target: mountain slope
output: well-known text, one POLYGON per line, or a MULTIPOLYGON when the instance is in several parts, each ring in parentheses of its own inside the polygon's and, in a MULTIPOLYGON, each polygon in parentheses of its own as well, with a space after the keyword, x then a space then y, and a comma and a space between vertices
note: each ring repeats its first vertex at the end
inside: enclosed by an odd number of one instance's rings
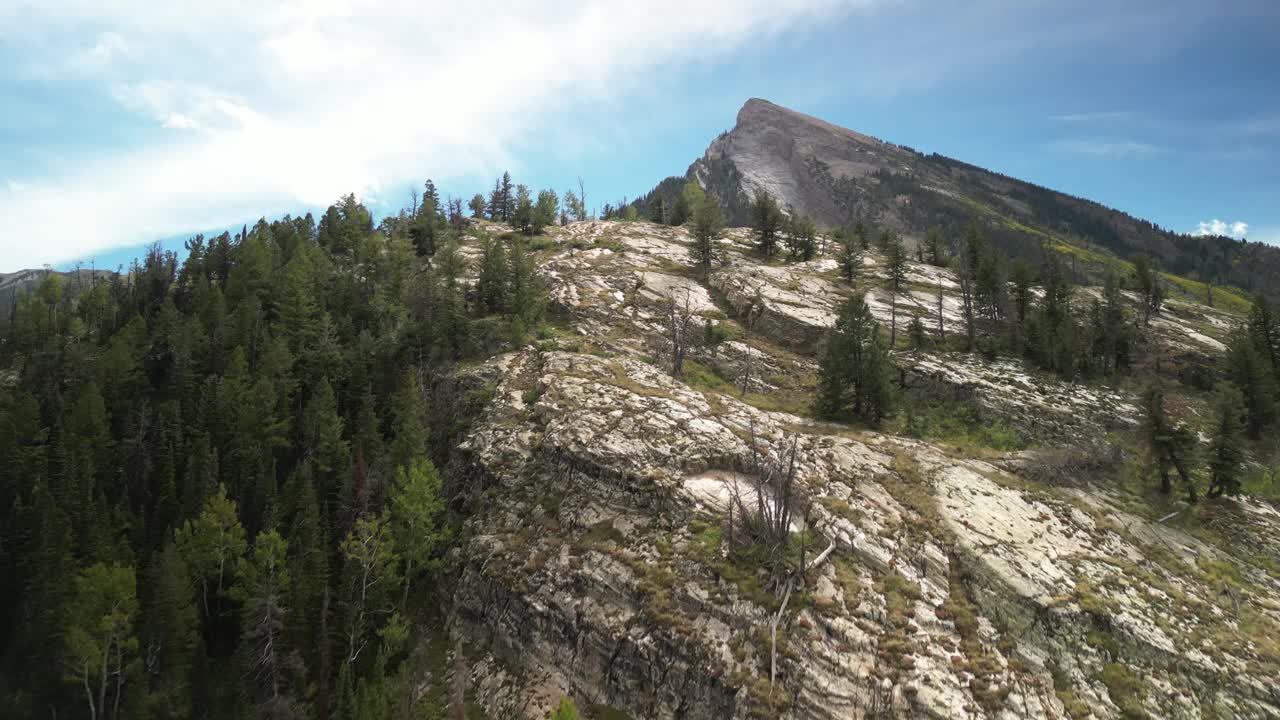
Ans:
MULTIPOLYGON (((1231 285, 1248 292, 1280 292, 1280 248, 1223 237, 1196 237, 1174 233, 1098 203, 1061 193, 937 154, 928 155, 843 128, 760 99, 750 99, 739 112, 733 129, 713 140, 703 156, 692 163, 684 177, 694 179, 720 198, 732 225, 749 224, 749 200, 757 190, 768 192, 782 204, 834 228, 859 220, 896 229, 909 237, 921 237, 928 228, 937 224, 953 242, 970 221, 978 221, 988 235, 1010 256, 1038 257, 1042 244, 1098 250, 1122 260, 1147 253, 1167 272, 1218 285, 1231 285)), ((654 190, 671 198, 680 184, 669 179, 654 190)), ((1105 259, 1084 257, 1085 263, 1097 271, 1111 264, 1105 259)), ((643 211, 652 193, 638 203, 643 211)))
MULTIPOLYGON (((463 372, 457 382, 490 398, 471 425, 454 467, 470 484, 474 499, 454 597, 457 633, 477 649, 471 665, 477 700, 494 717, 541 719, 565 692, 601 717, 703 720, 888 718, 1269 718, 1280 712, 1271 677, 1277 672, 1280 575, 1257 562, 1275 551, 1280 520, 1273 505, 1252 499, 1200 504, 1159 522, 1169 511, 1140 501, 1111 478, 1094 483, 1073 466, 1065 485, 1040 480, 1050 452, 986 452, 940 440, 823 423, 808 416, 817 374, 812 350, 849 292, 864 293, 877 318, 886 322, 885 259, 869 251, 856 288, 837 278, 831 255, 784 265, 761 260, 746 229, 729 230, 716 244, 723 261, 704 279, 692 264, 688 230, 648 223, 584 222, 551 229, 538 262, 562 325, 544 340, 463 372), (794 449, 797 493, 808 503, 796 542, 809 544, 791 603, 760 573, 759 557, 735 550, 733 494, 761 492, 794 449), (682 378, 670 375, 672 305, 727 331, 724 343, 692 346, 682 378), (1227 540, 1201 528, 1249 528, 1227 540)), ((1070 382, 1038 373, 1017 361, 935 351, 897 353, 905 394, 972 398, 980 408, 973 424, 1097 451, 1111 434, 1129 435, 1140 419, 1139 401, 1128 389, 1070 382)), ((1231 318, 1204 306, 1178 302, 1153 332, 1178 355, 1217 355, 1231 318)), ((956 307, 954 274, 912 262, 907 272, 914 286, 949 288, 941 304, 956 307)), ((1123 460, 1098 450, 1099 475, 1114 475, 1123 460)), ((931 310, 933 293, 900 297, 898 311, 918 300, 931 310)))

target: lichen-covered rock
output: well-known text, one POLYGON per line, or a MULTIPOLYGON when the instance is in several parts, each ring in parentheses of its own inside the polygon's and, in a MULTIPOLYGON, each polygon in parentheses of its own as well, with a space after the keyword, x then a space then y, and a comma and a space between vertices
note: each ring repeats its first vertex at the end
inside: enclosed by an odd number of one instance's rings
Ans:
MULTIPOLYGON (((553 337, 468 370, 493 390, 460 447, 451 472, 477 478, 452 591, 452 632, 466 647, 472 696, 494 717, 544 718, 561 694, 638 719, 852 718, 1279 717, 1280 577, 1273 564, 1242 559, 1275 557, 1280 545, 1280 513, 1261 502, 1218 503, 1222 523, 1249 529, 1247 543, 1227 549, 1139 514, 1099 488, 1042 486, 1023 477, 1016 457, 975 459, 930 443, 834 426, 775 409, 790 377, 812 377, 813 360, 790 350, 817 343, 848 290, 823 256, 809 264, 764 265, 751 253, 746 232, 731 232, 719 246, 726 262, 704 283, 690 264, 685 231, 642 223, 594 223, 558 229, 540 265, 568 327, 553 337), (793 447, 797 490, 809 507, 790 524, 797 541, 808 539, 806 562, 830 546, 821 562, 797 578, 783 610, 784 584, 726 549, 723 532, 737 497, 754 504, 762 467, 787 461, 793 447), (748 365, 757 369, 746 393, 734 382, 672 377, 661 346, 667 305, 674 294, 705 320, 726 323, 734 338, 694 355, 703 366, 733 375, 748 365), (777 618, 776 666, 770 632, 777 618)), ((1043 378, 1012 362, 985 362, 966 355, 920 353, 897 358, 909 382, 934 382, 963 390, 1005 416, 1039 424, 1062 437, 1089 436, 1136 421, 1134 401, 1124 393, 1043 378)))

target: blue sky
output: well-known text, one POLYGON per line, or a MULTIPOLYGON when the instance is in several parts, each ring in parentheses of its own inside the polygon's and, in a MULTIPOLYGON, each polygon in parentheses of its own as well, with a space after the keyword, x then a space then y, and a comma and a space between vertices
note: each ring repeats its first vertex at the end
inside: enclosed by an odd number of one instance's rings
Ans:
POLYGON ((540 4, 496 2, 466 5, 402 0, 304 0, 263 7, 247 0, 215 4, 4 0, 0 13, 0 271, 80 260, 112 268, 158 238, 180 247, 180 238, 283 214, 316 210, 351 190, 382 214, 407 202, 409 187, 431 176, 444 191, 470 197, 508 167, 517 181, 563 191, 583 176, 591 206, 643 192, 666 175, 682 173, 750 96, 764 98, 880 138, 943 154, 1101 202, 1185 233, 1204 228, 1280 244, 1280 4, 1271 0, 1055 2, 1044 0, 756 0, 611 4, 574 0, 540 4))

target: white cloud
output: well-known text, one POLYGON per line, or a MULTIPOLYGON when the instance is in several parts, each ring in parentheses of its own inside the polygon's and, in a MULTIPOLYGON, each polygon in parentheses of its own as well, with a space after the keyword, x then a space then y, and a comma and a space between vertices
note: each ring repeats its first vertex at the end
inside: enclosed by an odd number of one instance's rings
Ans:
POLYGON ((228 3, 70 0, 53 4, 18 1, 0 6, 0 25, 71 34, 82 28, 111 28, 94 47, 110 58, 131 47, 146 48, 146 69, 115 73, 110 94, 124 107, 157 124, 155 141, 84 160, 75 171, 31 181, 21 200, 0 195, 0 270, 63 261, 114 247, 226 225, 303 206, 324 206, 349 190, 368 195, 432 175, 438 179, 498 172, 511 161, 505 148, 548 123, 558 107, 612 102, 621 86, 651 85, 686 64, 712 61, 721 54, 799 26, 809 26, 855 6, 875 5, 881 0, 719 0, 691 3, 675 0, 603 4, 591 1, 452 3, 409 0, 297 0, 266 9, 246 0, 228 3))
POLYGON ((1104 140, 1070 139, 1058 141, 1052 144, 1053 148, 1059 151, 1099 157, 1128 158, 1141 158, 1162 154, 1168 151, 1165 148, 1141 142, 1125 140, 1118 141, 1104 140))
POLYGON ((73 71, 81 73, 96 73, 106 70, 118 59, 135 57, 137 51, 117 32, 108 31, 99 33, 94 39, 92 45, 71 53, 67 59, 67 66, 73 71))
POLYGON ((1224 221, 1216 218, 1211 220, 1199 222, 1197 227, 1192 233, 1193 235, 1204 236, 1208 235, 1215 236, 1224 236, 1239 239, 1247 237, 1250 224, 1242 221, 1224 221))

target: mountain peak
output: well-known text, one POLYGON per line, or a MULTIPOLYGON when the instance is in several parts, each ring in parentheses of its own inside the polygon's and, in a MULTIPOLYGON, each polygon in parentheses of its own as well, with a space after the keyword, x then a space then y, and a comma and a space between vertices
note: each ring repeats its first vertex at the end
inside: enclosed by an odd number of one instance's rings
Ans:
MULTIPOLYGON (((761 98, 752 97, 740 107, 734 128, 714 140, 685 176, 697 180, 720 199, 730 222, 741 226, 750 223, 750 199, 758 192, 767 192, 784 208, 811 217, 821 226, 840 227, 859 220, 879 228, 893 229, 910 240, 922 238, 930 227, 940 226, 948 237, 958 237, 969 223, 976 221, 1007 255, 1037 262, 1046 239, 1058 247, 1103 248, 1122 261, 1143 253, 1174 273, 1196 272, 1198 279, 1276 293, 1275 277, 1280 275, 1280 250, 1257 244, 1244 244, 1222 237, 1188 238, 1108 207, 935 154, 927 155, 850 130, 761 98), (1212 268, 1203 264, 1210 257, 1212 268)), ((1115 270, 1107 262, 1100 272, 1115 270)))

